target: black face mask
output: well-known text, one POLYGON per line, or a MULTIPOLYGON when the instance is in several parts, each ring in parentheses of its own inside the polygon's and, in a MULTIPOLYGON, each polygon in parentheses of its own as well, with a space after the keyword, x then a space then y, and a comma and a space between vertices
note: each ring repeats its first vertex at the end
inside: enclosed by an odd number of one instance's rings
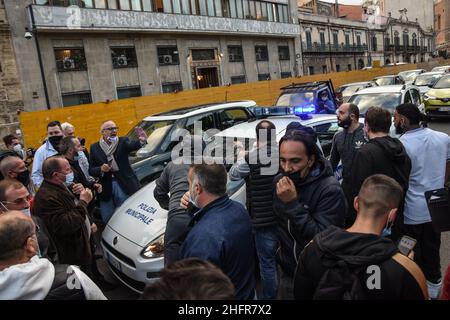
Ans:
POLYGON ((24 186, 28 186, 28 185, 30 181, 30 176, 29 171, 27 168, 25 171, 18 173, 16 179, 21 182, 24 186))
POLYGON ((349 117, 348 116, 345 120, 339 121, 338 122, 338 126, 344 128, 344 129, 348 129, 350 126, 352 122, 351 118, 349 117))
POLYGON ((59 152, 59 145, 63 137, 64 136, 51 136, 47 138, 55 150, 59 152))

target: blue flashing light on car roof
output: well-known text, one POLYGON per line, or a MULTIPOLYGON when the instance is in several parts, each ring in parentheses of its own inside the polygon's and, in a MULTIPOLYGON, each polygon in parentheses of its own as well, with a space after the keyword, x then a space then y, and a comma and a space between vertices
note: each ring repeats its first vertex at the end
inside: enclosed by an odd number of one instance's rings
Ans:
POLYGON ((303 120, 311 119, 312 118, 311 114, 314 113, 315 113, 316 109, 314 104, 310 104, 310 105, 301 106, 297 106, 293 108, 293 113, 298 116, 303 120))

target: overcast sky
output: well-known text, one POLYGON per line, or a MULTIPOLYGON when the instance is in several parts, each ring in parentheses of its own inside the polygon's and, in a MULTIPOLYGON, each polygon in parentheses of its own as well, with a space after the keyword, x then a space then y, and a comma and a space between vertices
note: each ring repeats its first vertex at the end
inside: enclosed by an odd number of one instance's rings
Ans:
MULTIPOLYGON (((362 4, 362 0, 338 0, 338 3, 347 4, 351 4, 355 5, 362 4)), ((335 3, 335 0, 322 0, 322 1, 335 3)))

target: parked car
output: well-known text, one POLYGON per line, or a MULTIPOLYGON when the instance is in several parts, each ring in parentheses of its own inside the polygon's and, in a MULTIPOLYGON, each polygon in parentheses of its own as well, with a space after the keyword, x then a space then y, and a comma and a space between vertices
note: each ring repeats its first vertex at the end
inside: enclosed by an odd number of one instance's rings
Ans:
MULTIPOLYGON (((155 187, 155 181, 152 181, 126 200, 115 212, 103 231, 101 243, 107 263, 113 274, 123 283, 136 292, 142 292, 145 284, 157 278, 159 271, 164 267, 164 236, 167 218, 167 211, 161 208, 153 196, 153 191, 155 187)), ((324 145, 324 153, 328 153, 332 138, 338 129, 336 116, 330 115, 313 115, 311 119, 304 120, 292 115, 268 118, 276 125, 277 135, 277 142, 284 136, 287 125, 293 121, 298 121, 304 125, 314 127, 318 135, 318 145, 320 149, 324 145)), ((222 143, 224 138, 230 138, 247 139, 250 143, 256 139, 255 130, 258 120, 239 124, 225 130, 213 136, 210 143, 222 143)), ((227 193, 232 199, 246 205, 246 196, 245 181, 241 180, 227 183, 227 193)))
POLYGON ((398 75, 404 82, 406 84, 412 84, 414 80, 415 80, 417 76, 427 71, 423 69, 413 69, 415 70, 410 70, 399 72, 398 75))
POLYGON ((448 75, 442 76, 426 94, 424 94, 424 101, 425 111, 426 115, 430 118, 439 117, 444 118, 450 117, 450 74, 448 75))
MULTIPOLYGON (((161 173, 164 167, 170 160, 170 154, 172 149, 175 144, 171 140, 172 134, 179 128, 187 129, 190 133, 194 133, 194 122, 198 121, 202 123, 202 130, 215 129, 224 130, 235 125, 256 118, 249 109, 257 104, 253 101, 234 101, 236 102, 218 103, 205 105, 201 105, 160 113, 144 118, 137 126, 143 129, 148 136, 147 143, 144 147, 130 154, 130 163, 138 178, 141 184, 144 185, 156 179, 161 173)), ((136 133, 133 128, 126 136, 131 140, 137 139, 136 133)))
POLYGON ((323 103, 321 100, 321 96, 325 94, 328 98, 327 104, 331 104, 329 113, 334 114, 338 106, 331 80, 326 81, 322 81, 302 83, 295 83, 281 88, 281 93, 276 102, 275 101, 275 106, 280 107, 297 107, 299 106, 303 107, 307 106, 310 107, 312 113, 320 113, 323 107, 323 103))
POLYGON ((339 105, 343 103, 348 102, 348 99, 356 92, 362 89, 367 88, 378 86, 376 82, 372 81, 366 81, 364 82, 359 82, 351 83, 343 85, 336 89, 335 94, 336 94, 336 98, 338 101, 339 105))
POLYGON ((444 72, 449 72, 450 68, 450 65, 443 65, 445 66, 440 66, 434 67, 432 70, 431 68, 431 72, 441 71, 444 72))
POLYGON ((377 83, 378 86, 382 86, 393 85, 404 84, 404 82, 402 78, 397 75, 388 75, 384 76, 380 76, 373 79, 374 82, 377 83))
POLYGON ((421 95, 424 95, 444 74, 445 76, 445 72, 441 71, 436 71, 434 72, 428 72, 418 75, 412 84, 419 88, 421 95))
POLYGON ((372 106, 381 106, 388 109, 393 113, 398 105, 405 103, 413 103, 420 107, 421 103, 422 103, 419 90, 417 87, 410 85, 391 85, 389 86, 382 86, 364 89, 357 92, 349 99, 349 102, 356 104, 359 108, 361 114, 364 115, 368 108, 372 106))

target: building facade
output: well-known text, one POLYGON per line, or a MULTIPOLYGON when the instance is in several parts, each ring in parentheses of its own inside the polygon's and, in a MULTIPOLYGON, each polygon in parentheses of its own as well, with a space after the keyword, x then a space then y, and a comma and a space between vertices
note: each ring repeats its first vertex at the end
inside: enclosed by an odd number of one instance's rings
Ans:
POLYGON ((120 0, 93 0, 89 1, 67 0, 28 0, 12 1, 6 0, 5 7, 14 36, 13 41, 22 81, 22 90, 27 111, 161 93, 270 79, 277 79, 302 74, 297 5, 295 0, 120 0), (33 38, 29 39, 23 37, 26 27, 31 33, 33 38))
MULTIPOLYGON (((0 137, 13 133, 17 134, 18 126, 18 112, 23 109, 24 105, 22 97, 22 93, 12 40, 12 36, 9 23, 7 19, 5 8, 3 1, 0 1, 0 137)), ((3 143, 0 139, 0 143, 3 144, 3 143)))
POLYGON ((436 49, 440 55, 446 57, 450 56, 450 0, 439 0, 435 2, 434 7, 435 21, 434 19, 435 27, 435 32, 436 36, 435 40, 436 44, 436 49))
POLYGON ((304 13, 299 13, 299 17, 301 28, 301 38, 303 57, 303 69, 305 74, 309 75, 322 73, 346 71, 361 69, 368 65, 368 32, 367 25, 360 21, 354 21, 330 16, 304 13))

